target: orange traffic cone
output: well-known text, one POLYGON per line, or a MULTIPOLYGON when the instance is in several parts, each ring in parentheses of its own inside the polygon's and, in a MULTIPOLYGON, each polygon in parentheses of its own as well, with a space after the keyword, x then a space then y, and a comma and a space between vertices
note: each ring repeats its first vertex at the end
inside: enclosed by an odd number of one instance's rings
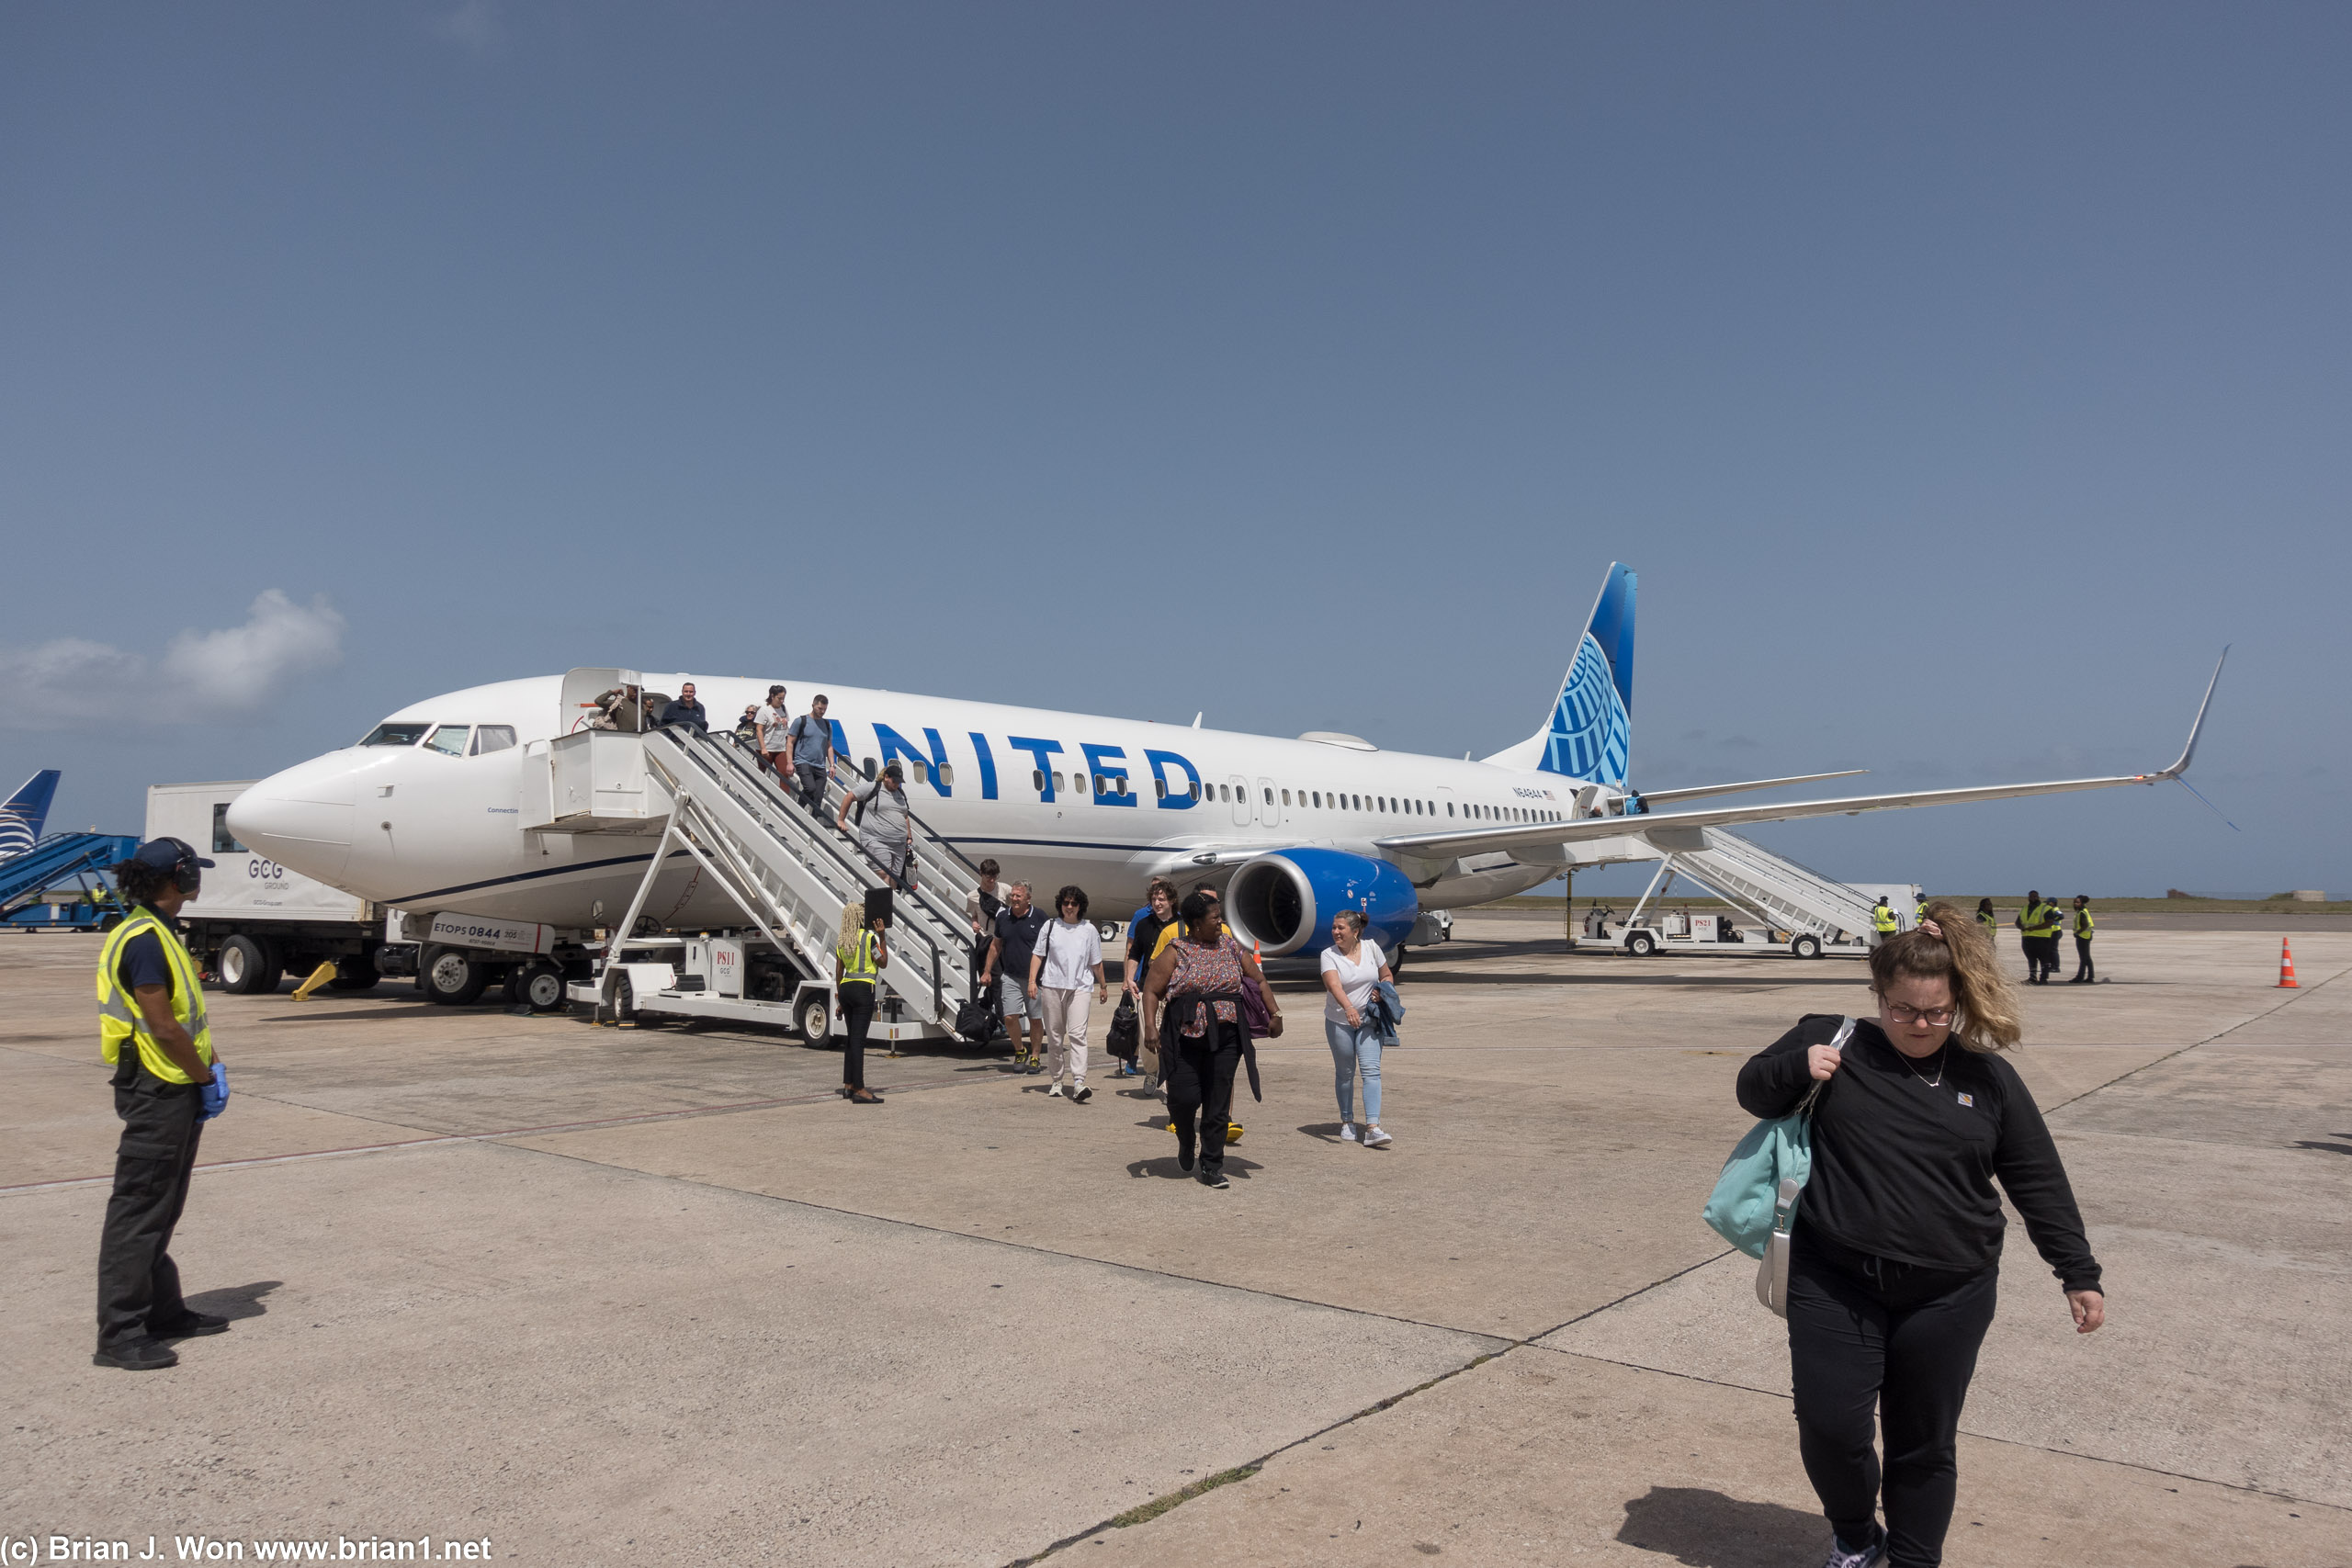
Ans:
POLYGON ((2288 988, 2299 988, 2292 962, 2290 944, 2288 939, 2282 938, 2282 955, 2278 987, 2288 988))

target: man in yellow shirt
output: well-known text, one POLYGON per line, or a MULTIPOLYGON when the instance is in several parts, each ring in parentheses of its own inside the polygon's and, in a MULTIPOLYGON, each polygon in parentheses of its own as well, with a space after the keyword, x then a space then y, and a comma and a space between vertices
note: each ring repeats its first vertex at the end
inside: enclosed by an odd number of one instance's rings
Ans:
POLYGON ((129 914, 102 947, 96 976, 101 1057, 113 1066, 114 1105, 123 1125, 99 1255, 97 1365, 136 1371, 168 1369, 178 1358, 164 1340, 224 1332, 228 1320, 187 1307, 168 1247, 186 1202, 203 1121, 220 1112, 227 1099, 225 1072, 213 1051, 199 971, 174 928, 178 911, 199 886, 201 869, 212 865, 181 840, 151 840, 112 870, 129 914))

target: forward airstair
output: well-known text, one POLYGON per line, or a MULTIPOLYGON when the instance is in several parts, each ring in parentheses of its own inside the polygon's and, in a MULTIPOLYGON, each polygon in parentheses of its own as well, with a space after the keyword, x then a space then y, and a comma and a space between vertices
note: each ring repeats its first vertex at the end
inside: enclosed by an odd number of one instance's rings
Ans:
MULTIPOLYGON (((587 815, 623 811, 639 825, 663 819, 660 841, 628 912, 615 931, 598 979, 571 987, 574 999, 594 1002, 618 1015, 654 1012, 794 1024, 813 1036, 831 1032, 837 1021, 830 1006, 832 955, 845 906, 857 905, 888 879, 834 824, 850 788, 866 782, 837 761, 820 817, 786 794, 775 775, 733 739, 674 726, 641 734, 587 731, 556 742, 555 773, 560 779, 569 752, 594 750, 604 754, 573 769, 591 780, 587 815), (742 947, 637 930, 650 891, 675 848, 684 850, 740 909, 749 925, 740 937, 790 956, 800 979, 788 997, 754 997, 743 984, 742 947), (641 790, 627 809, 614 804, 641 790)), ((951 1034, 957 1010, 973 993, 972 936, 964 909, 978 881, 976 868, 918 817, 912 822, 911 892, 897 893, 872 1038, 876 1043, 951 1034)))
POLYGON ((1658 927, 1645 918, 1648 905, 1660 898, 1677 875, 1686 878, 1763 925, 1770 936, 1799 956, 1816 957, 1826 952, 1867 953, 1875 893, 1838 883, 1720 828, 1696 829, 1704 846, 1665 851, 1657 874, 1626 921, 1625 945, 1635 953, 1657 951, 1658 927))

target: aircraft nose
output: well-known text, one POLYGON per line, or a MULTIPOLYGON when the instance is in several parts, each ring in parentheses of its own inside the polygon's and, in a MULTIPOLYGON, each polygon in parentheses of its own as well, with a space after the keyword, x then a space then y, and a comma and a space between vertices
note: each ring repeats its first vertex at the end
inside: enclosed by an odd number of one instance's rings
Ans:
POLYGON ((342 874, 350 853, 356 787, 350 760, 332 755, 302 763, 250 785, 228 808, 226 822, 238 840, 250 849, 301 874, 332 883, 342 874))

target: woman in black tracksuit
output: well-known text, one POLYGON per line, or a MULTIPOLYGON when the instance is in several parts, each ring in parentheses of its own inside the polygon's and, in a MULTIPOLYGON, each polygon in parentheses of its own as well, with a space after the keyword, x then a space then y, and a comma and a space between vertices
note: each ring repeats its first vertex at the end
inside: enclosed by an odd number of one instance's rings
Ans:
POLYGON ((1829 1045, 1841 1020, 1815 1014, 1743 1066, 1736 1088, 1741 1107, 1761 1119, 1790 1115, 1818 1082, 1812 1119, 1812 1171, 1796 1210, 1786 1299, 1801 1457, 1836 1533, 1827 1568, 1930 1568, 1939 1563, 1956 1495, 1956 1428, 1979 1347, 1993 1317, 2004 1224, 2000 1191, 2018 1209, 2035 1248, 2060 1280, 2079 1333, 2094 1332, 2105 1318, 2099 1271, 2054 1144, 2028 1089, 2000 1052, 2020 1037, 2013 997, 1988 942, 1963 910, 1939 901, 1918 929, 1886 941, 1870 955, 1879 1018, 1860 1021, 1842 1051, 1829 1045), (1873 1407, 1884 1430, 1883 1530, 1876 1522, 1883 1483, 1873 1441, 1873 1407))

